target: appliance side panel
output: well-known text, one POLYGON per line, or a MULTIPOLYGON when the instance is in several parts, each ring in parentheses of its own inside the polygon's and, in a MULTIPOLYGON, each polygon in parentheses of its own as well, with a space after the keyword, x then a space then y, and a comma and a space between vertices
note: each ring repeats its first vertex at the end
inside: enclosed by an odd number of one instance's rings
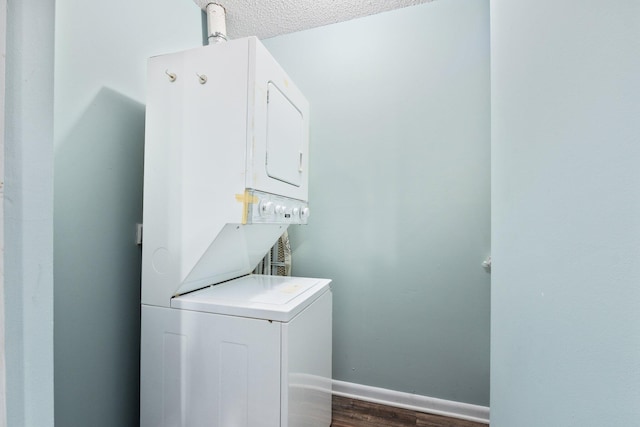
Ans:
POLYGON ((186 372, 188 364, 184 363, 188 358, 188 339, 185 334, 181 334, 169 332, 164 332, 163 337, 162 366, 162 382, 161 386, 162 394, 162 419, 163 425, 170 426, 186 426, 186 386, 187 374, 186 372))
MULTIPOLYGON (((247 57, 247 40, 239 40, 219 45, 205 47, 188 52, 185 62, 185 85, 182 136, 179 142, 182 146, 181 175, 182 234, 181 239, 181 282, 185 279, 200 262, 206 252, 226 224, 232 223, 239 224, 243 222, 246 165, 247 57), (207 80, 202 82, 198 76, 207 80)), ((222 263, 209 263, 210 276, 218 273, 227 267, 222 263)), ((239 258, 245 254, 236 254, 239 258)))
POLYGON ((147 82, 147 103, 146 108, 144 169, 142 274, 142 303, 168 306, 170 297, 175 292, 179 282, 179 250, 177 246, 181 213, 179 202, 180 186, 177 177, 179 173, 179 165, 175 160, 180 158, 180 145, 175 143, 180 137, 182 123, 183 61, 182 53, 151 58, 148 63, 147 82), (171 75, 177 76, 175 81, 171 82, 171 75))
POLYGON ((331 423, 331 405, 332 347, 332 293, 329 289, 290 322, 283 324, 283 350, 282 389, 283 397, 282 406, 283 420, 282 427, 308 426, 313 427, 328 427, 331 423))
MULTIPOLYGON (((171 311, 150 306, 142 305, 141 310, 141 333, 140 412, 140 427, 164 427, 169 425, 164 420, 165 410, 165 386, 169 386, 168 394, 179 394, 184 392, 184 387, 177 391, 175 387, 170 387, 164 372, 165 365, 170 370, 169 364, 178 372, 182 372, 181 365, 188 366, 174 358, 167 361, 166 357, 170 350, 165 346, 168 344, 164 337, 171 333, 181 345, 187 338, 180 332, 179 321, 171 311)), ((173 409, 180 414, 184 414, 186 409, 181 400, 176 400, 173 409)), ((185 375, 176 375, 174 386, 181 383, 185 375)), ((184 420, 171 426, 174 427, 184 427, 184 420)), ((182 348, 180 352, 174 350, 174 353, 182 353, 182 348)))
POLYGON ((141 427, 226 427, 230 426, 247 427, 280 427, 280 399, 281 327, 279 323, 253 319, 142 305, 141 387, 141 427))
POLYGON ((242 252, 227 252, 223 261, 217 260, 219 253, 208 253, 221 247, 214 243, 226 224, 242 224, 246 218, 245 182, 246 166, 248 67, 248 41, 244 39, 153 58, 149 60, 145 153, 144 221, 142 303, 168 307, 172 296, 214 283, 214 277, 235 276, 238 265, 242 265, 243 275, 252 270, 246 263, 246 254, 242 252))

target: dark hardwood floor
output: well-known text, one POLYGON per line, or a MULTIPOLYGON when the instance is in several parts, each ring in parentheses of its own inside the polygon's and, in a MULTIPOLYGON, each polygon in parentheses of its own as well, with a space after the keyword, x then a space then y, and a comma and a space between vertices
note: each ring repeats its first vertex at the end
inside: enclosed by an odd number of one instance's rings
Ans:
POLYGON ((486 424, 422 413, 412 411, 338 396, 333 396, 332 407, 332 427, 406 427, 410 426, 417 427, 488 427, 486 424))

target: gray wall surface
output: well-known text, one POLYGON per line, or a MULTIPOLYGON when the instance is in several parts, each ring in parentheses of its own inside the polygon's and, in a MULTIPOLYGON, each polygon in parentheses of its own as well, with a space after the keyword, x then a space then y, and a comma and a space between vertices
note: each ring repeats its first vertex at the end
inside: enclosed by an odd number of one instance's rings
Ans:
MULTIPOLYGON (((4 125, 5 99, 6 28, 6 0, 0 0, 0 178, 4 183, 4 151, 5 129, 4 125)), ((4 274, 4 257, 0 257, 0 427, 6 427, 6 382, 5 345, 5 329, 4 274)), ((4 249, 4 186, 0 186, 0 244, 4 249)))
POLYGON ((153 55, 199 46, 202 42, 200 10, 191 2, 114 0, 108 6, 77 0, 57 0, 56 5, 55 96, 55 315, 55 425, 67 427, 99 427, 134 426, 139 424, 140 253, 135 243, 135 225, 142 221, 142 193, 146 59, 153 55))
POLYGON ((142 175, 144 136, 144 106, 112 90, 103 88, 56 151, 55 210, 55 360, 56 374, 55 383, 56 423, 63 426, 97 425, 134 425, 138 417, 138 400, 140 304, 139 284, 141 253, 134 240, 136 221, 141 222, 142 204, 142 175))
POLYGON ((599 1, 491 0, 492 89, 492 239, 494 267, 492 280, 491 427, 590 426, 636 426, 640 417, 640 195, 640 3, 634 0, 599 1))
POLYGON ((481 405, 489 404, 489 358, 490 276, 480 265, 490 251, 490 144, 489 1, 448 0, 409 8, 265 40, 265 44, 309 99, 311 108, 310 189, 311 220, 309 226, 291 229, 294 275, 332 278, 334 293, 334 379, 481 405))
POLYGON ((5 294, 7 425, 25 427, 53 427, 54 416, 53 385, 54 378, 53 353, 53 188, 53 63, 54 3, 34 0, 7 1, 5 131, 4 234, 4 290, 5 294))

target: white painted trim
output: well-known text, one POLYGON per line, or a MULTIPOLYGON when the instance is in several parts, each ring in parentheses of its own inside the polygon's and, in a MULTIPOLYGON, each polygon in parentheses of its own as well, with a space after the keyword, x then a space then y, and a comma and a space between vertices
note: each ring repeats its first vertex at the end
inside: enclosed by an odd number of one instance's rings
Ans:
POLYGON ((6 0, 0 0, 0 427, 6 427, 6 396, 5 365, 5 325, 4 302, 4 135, 5 131, 4 122, 5 84, 6 40, 6 0))
POLYGON ((361 400, 374 403, 426 413, 489 424, 490 411, 488 407, 452 401, 374 387, 341 381, 333 380, 333 394, 339 396, 361 400))

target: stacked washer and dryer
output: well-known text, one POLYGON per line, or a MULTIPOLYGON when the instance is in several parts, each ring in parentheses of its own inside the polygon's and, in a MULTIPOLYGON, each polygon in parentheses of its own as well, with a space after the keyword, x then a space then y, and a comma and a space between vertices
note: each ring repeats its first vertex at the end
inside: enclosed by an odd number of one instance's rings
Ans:
POLYGON ((308 177, 309 106, 306 99, 257 38, 251 37, 150 58, 148 65, 144 194, 144 233, 142 263, 141 398, 141 427, 328 427, 331 422, 332 297, 329 280, 256 275, 250 273, 290 224, 306 224, 309 216, 308 177))

